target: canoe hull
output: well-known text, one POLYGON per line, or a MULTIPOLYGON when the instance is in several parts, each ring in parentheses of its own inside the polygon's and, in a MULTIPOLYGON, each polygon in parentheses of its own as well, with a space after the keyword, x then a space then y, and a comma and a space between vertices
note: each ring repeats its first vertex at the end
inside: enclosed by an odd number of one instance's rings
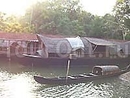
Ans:
POLYGON ((77 78, 69 78, 69 76, 66 80, 66 77, 52 78, 46 78, 39 76, 34 76, 34 80, 39 83, 42 84, 55 85, 59 85, 70 84, 83 83, 95 80, 107 78, 118 76, 126 72, 127 71, 121 71, 121 72, 113 74, 105 75, 90 76, 86 77, 77 76, 77 78))

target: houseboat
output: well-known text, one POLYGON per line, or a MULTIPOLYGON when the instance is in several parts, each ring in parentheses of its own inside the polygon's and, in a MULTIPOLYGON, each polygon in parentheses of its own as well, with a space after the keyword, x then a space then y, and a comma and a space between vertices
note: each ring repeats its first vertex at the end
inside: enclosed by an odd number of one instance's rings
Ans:
POLYGON ((58 66, 62 67, 67 65, 68 61, 70 61, 70 66, 78 67, 85 66, 92 67, 99 64, 99 65, 114 64, 124 66, 129 64, 130 62, 130 57, 124 53, 123 49, 117 44, 114 43, 114 42, 103 39, 94 38, 84 37, 63 38, 54 38, 46 37, 41 35, 37 35, 37 38, 40 45, 40 49, 35 52, 37 53, 29 54, 23 54, 21 55, 23 56, 18 58, 18 62, 24 65, 29 66, 40 66, 45 67, 50 66, 54 67, 58 66))

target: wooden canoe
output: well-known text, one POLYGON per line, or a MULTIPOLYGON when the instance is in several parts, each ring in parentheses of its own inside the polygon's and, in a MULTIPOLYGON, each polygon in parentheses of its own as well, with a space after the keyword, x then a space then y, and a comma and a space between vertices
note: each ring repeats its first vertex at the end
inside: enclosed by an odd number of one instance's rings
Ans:
POLYGON ((129 68, 127 68, 124 70, 120 70, 118 66, 94 66, 92 72, 87 74, 84 74, 74 75, 66 77, 62 77, 50 78, 38 76, 34 76, 35 81, 41 84, 57 85, 70 84, 77 83, 81 83, 95 80, 99 79, 112 77, 120 75, 129 71, 129 68))

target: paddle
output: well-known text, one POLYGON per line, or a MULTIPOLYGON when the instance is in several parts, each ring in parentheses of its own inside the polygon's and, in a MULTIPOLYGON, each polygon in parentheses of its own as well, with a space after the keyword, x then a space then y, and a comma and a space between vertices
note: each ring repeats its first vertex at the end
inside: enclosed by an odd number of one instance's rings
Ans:
POLYGON ((67 66, 66 79, 66 83, 67 81, 69 72, 70 66, 70 64, 72 56, 70 55, 68 60, 67 62, 67 66))

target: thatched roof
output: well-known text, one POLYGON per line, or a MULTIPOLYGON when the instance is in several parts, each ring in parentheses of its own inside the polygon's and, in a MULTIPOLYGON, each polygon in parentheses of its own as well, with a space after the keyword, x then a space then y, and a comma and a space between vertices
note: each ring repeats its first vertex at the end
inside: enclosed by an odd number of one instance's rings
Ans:
POLYGON ((25 33, 8 33, 0 32, 0 38, 3 38, 9 40, 17 40, 15 39, 20 40, 36 40, 37 39, 35 34, 25 33))
POLYGON ((99 46, 105 46, 110 48, 110 50, 112 49, 116 50, 114 51, 117 52, 121 50, 121 48, 118 48, 116 44, 110 41, 109 41, 102 39, 94 38, 82 37, 66 38, 56 38, 46 37, 41 35, 37 35, 38 40, 44 44, 47 49, 48 53, 71 53, 73 51, 77 51, 75 50, 81 49, 83 50, 85 54, 91 54, 93 53, 92 44, 99 46))
POLYGON ((81 37, 81 39, 84 45, 84 53, 87 54, 92 54, 92 45, 88 40, 87 41, 85 37, 81 37))
POLYGON ((103 46, 110 46, 115 45, 112 41, 108 41, 103 39, 95 38, 84 37, 87 39, 85 40, 87 40, 91 43, 96 45, 103 46))
MULTIPOLYGON (((37 42, 38 41, 37 38, 36 34, 28 33, 9 33, 0 31, 0 47, 10 47, 8 46, 13 45, 11 44, 16 42, 18 44, 23 47, 27 47, 27 42, 37 42)), ((63 37, 60 35, 56 35, 44 34, 45 36, 52 37, 63 37)))
POLYGON ((49 53, 70 53, 70 52, 72 48, 67 40, 68 39, 62 38, 51 38, 40 35, 37 35, 38 40, 44 44, 47 49, 49 53))
MULTIPOLYGON (((88 43, 87 40, 82 40, 82 37, 81 39, 76 37, 77 38, 54 38, 46 37, 41 35, 37 35, 38 40, 43 43, 46 47, 49 53, 71 53, 71 52, 76 50, 79 49, 83 49, 84 52, 85 50, 84 49, 85 47, 89 47, 90 46, 85 43, 88 43), (82 42, 85 41, 87 42, 82 42)), ((89 52, 88 49, 89 48, 85 49, 89 52)))
POLYGON ((101 75, 110 74, 119 72, 120 70, 118 66, 113 65, 109 66, 111 65, 107 66, 94 66, 92 71, 93 71, 94 74, 101 75))
MULTIPOLYGON (((0 31, 0 38, 2 38, 10 40, 37 40, 36 34, 30 33, 8 33, 0 31)), ((62 35, 58 35, 46 34, 41 34, 44 36, 55 38, 59 37, 57 38, 63 38, 63 36, 62 35)))

